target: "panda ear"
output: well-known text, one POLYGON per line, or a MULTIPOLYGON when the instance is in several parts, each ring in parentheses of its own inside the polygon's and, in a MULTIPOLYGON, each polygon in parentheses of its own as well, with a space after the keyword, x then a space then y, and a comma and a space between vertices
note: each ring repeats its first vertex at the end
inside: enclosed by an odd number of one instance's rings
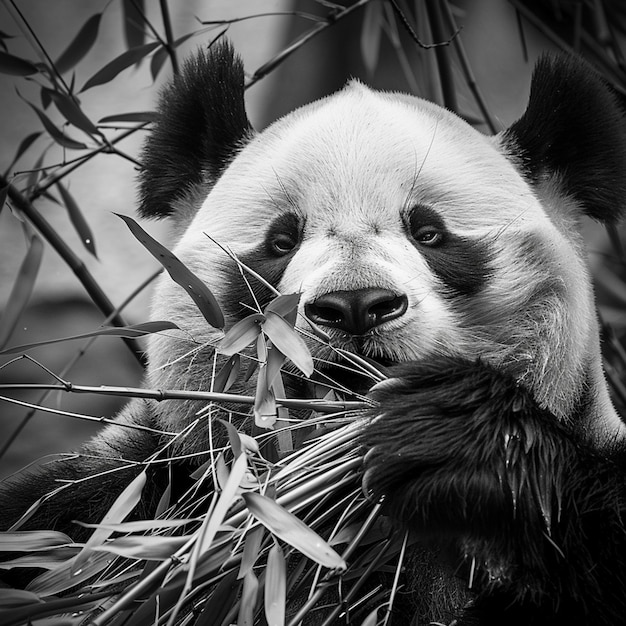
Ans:
POLYGON ((500 136, 509 154, 518 157, 523 173, 533 185, 554 177, 563 192, 577 201, 586 215, 604 222, 613 222, 621 216, 626 198, 626 120, 616 97, 605 82, 582 60, 567 56, 543 56, 536 65, 532 79, 529 103, 524 115, 500 136))
POLYGON ((144 145, 142 157, 143 168, 139 176, 140 192, 139 213, 146 217, 164 217, 174 213, 173 202, 191 192, 197 185, 210 184, 215 181, 252 133, 244 106, 244 79, 243 64, 228 42, 217 42, 206 51, 201 51, 186 61, 181 71, 161 93, 155 125, 144 145))

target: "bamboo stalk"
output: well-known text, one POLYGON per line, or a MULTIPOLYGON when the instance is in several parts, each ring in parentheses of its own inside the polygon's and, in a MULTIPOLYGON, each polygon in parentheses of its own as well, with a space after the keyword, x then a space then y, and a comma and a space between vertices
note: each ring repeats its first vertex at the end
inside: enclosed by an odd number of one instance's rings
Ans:
POLYGON ((166 47, 172 66, 173 72, 177 75, 179 72, 179 65, 177 55, 173 43, 174 41, 172 24, 167 0, 159 0, 166 39, 165 47, 166 47))
MULTIPOLYGON (((78 278, 88 295, 101 312, 109 319, 113 326, 124 327, 128 325, 126 321, 117 310, 82 260, 74 252, 71 248, 26 197, 4 178, 0 174, 0 187, 8 187, 8 196, 14 204, 29 220, 49 243, 78 278)), ((145 365, 145 360, 142 348, 134 339, 122 338, 140 364, 145 365)))
MULTIPOLYGON (((165 400, 200 401, 249 405, 254 405, 255 400, 254 396, 224 393, 183 390, 160 390, 128 387, 76 385, 71 383, 63 384, 17 383, 0 384, 0 390, 43 390, 62 391, 76 393, 88 393, 126 397, 134 397, 161 401, 165 400)), ((277 405, 292 409, 303 409, 326 413, 334 413, 358 410, 362 410, 370 406, 368 403, 359 401, 330 401, 313 399, 276 398, 277 405)))

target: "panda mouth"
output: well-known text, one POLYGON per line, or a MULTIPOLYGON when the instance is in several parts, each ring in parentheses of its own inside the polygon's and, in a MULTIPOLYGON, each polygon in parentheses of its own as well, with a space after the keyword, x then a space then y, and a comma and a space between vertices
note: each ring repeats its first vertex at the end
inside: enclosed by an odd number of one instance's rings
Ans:
POLYGON ((313 326, 313 331, 322 340, 321 344, 312 343, 311 352, 315 359, 315 371, 311 378, 313 390, 307 388, 306 393, 313 391, 319 399, 332 390, 347 398, 366 395, 370 388, 382 379, 386 378, 388 369, 398 363, 384 348, 383 337, 374 333, 356 335, 334 329, 324 329, 323 333, 318 327, 313 326))
POLYGON ((339 360, 332 362, 325 362, 318 365, 311 379, 314 385, 321 386, 323 391, 324 387, 344 396, 361 396, 366 395, 372 386, 387 376, 388 369, 397 363, 389 358, 379 357, 373 357, 359 352, 342 349, 339 360))

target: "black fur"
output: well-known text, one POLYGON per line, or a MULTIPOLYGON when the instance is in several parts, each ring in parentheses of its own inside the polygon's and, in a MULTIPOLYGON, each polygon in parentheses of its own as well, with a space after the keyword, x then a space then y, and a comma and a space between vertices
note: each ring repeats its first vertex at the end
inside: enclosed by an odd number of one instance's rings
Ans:
POLYGON ((187 60, 181 72, 162 92, 158 109, 158 119, 147 140, 142 155, 143 168, 140 173, 140 199, 139 212, 145 217, 165 217, 173 213, 172 203, 187 194, 194 185, 209 184, 214 182, 252 132, 245 110, 244 99, 244 76, 242 63, 228 43, 217 42, 207 52, 202 51, 187 60))
MULTIPOLYGON (((0 529, 6 530, 18 521, 23 514, 39 499, 65 484, 71 483, 55 495, 42 501, 31 516, 15 530, 24 530, 53 528, 66 533, 76 541, 83 541, 94 531, 80 526, 73 522, 98 523, 121 492, 144 467, 143 463, 159 448, 159 438, 148 431, 127 428, 115 443, 115 448, 104 449, 91 443, 86 444, 76 457, 53 461, 39 467, 35 471, 17 475, 0 483, 0 529)), ((162 477, 158 476, 159 465, 155 464, 149 473, 149 479, 143 492, 141 502, 134 513, 137 518, 152 514, 163 485, 162 477)), ((144 426, 159 427, 152 423, 150 402, 138 400, 131 405, 135 422, 144 426)))
POLYGON ((580 59, 562 56, 544 56, 538 61, 533 75, 528 108, 522 117, 502 134, 513 156, 520 159, 523 170, 531 182, 536 183, 554 174, 559 175, 561 189, 580 203, 585 214, 600 221, 611 222, 619 218, 624 206, 626 195, 626 121, 617 99, 600 77, 580 59))
MULTIPOLYGON (((259 238, 264 238, 255 249, 239 256, 239 261, 246 266, 252 268, 268 283, 277 288, 287 267, 297 250, 301 238, 302 226, 295 215, 291 213, 286 213, 275 218, 265 233, 259 233, 259 238), (276 249, 286 246, 289 242, 294 245, 292 249, 279 254, 276 249)), ((263 308, 275 297, 275 293, 255 278, 248 275, 245 281, 237 263, 231 261, 224 264, 224 268, 229 286, 229 300, 223 304, 224 311, 235 320, 241 319, 257 309, 257 303, 263 308)))
POLYGON ((491 274, 490 262, 493 256, 486 241, 474 240, 454 234, 447 229, 444 220, 437 212, 430 208, 422 205, 417 205, 411 209, 407 222, 407 230, 412 237, 415 245, 431 269, 450 290, 451 295, 462 295, 469 296, 474 295, 482 289, 488 281, 491 274), (420 244, 416 239, 422 227, 435 228, 440 238, 439 242, 432 246, 420 244))
POLYGON ((530 394, 511 379, 483 363, 469 363, 444 357, 423 363, 407 363, 390 372, 396 377, 371 394, 380 404, 363 430, 361 440, 367 452, 365 485, 375 498, 383 497, 390 515, 422 537, 454 546, 470 560, 475 556, 477 569, 474 586, 479 595, 475 605, 459 623, 544 625, 551 624, 622 624, 626 613, 626 477, 626 453, 596 453, 558 422, 553 415, 537 406, 530 394))

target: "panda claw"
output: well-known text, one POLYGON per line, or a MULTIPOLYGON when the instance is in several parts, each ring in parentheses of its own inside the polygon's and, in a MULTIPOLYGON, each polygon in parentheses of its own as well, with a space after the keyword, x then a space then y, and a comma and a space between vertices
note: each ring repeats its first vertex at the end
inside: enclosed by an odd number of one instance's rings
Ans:
POLYGON ((391 378, 387 378, 375 384, 370 388, 369 392, 386 391, 392 389, 401 383, 401 379, 396 377, 391 378))

